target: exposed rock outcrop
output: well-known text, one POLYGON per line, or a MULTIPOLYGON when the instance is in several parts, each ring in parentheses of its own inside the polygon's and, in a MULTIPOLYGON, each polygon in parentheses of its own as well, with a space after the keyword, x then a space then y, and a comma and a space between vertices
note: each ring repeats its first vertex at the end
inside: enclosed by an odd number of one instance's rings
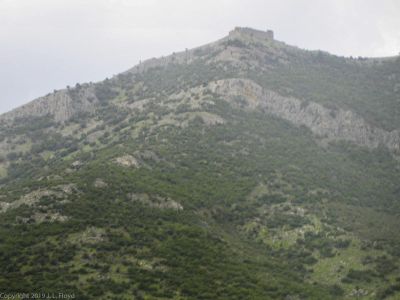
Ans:
POLYGON ((158 195, 149 195, 144 193, 142 194, 137 194, 133 193, 127 196, 130 198, 134 201, 153 208, 162 209, 169 209, 177 211, 179 211, 183 210, 183 206, 181 204, 174 200, 169 198, 170 197, 165 198, 158 195))
POLYGON ((28 217, 23 217, 17 216, 15 221, 19 224, 29 224, 36 223, 34 224, 46 223, 61 222, 65 222, 69 219, 68 217, 63 215, 58 212, 54 212, 50 211, 45 213, 37 212, 32 215, 28 217))
POLYGON ((70 234, 68 238, 68 242, 75 244, 81 245, 82 244, 96 244, 101 242, 107 239, 107 237, 105 229, 101 228, 93 227, 88 227, 83 231, 78 233, 70 234))
POLYGON ((139 167, 139 163, 136 158, 130 155, 125 155, 120 157, 119 157, 115 159, 115 163, 123 167, 128 167, 135 168, 139 167))
POLYGON ((261 109, 267 113, 280 117, 297 125, 303 125, 310 129, 312 132, 320 137, 330 140, 342 140, 352 142, 358 145, 373 148, 383 145, 392 151, 400 151, 400 130, 387 131, 369 124, 363 118, 351 111, 340 109, 330 109, 314 102, 307 102, 291 97, 284 97, 272 91, 264 89, 259 85, 253 81, 246 79, 228 79, 211 82, 208 87, 214 92, 228 99, 232 103, 237 103, 238 97, 245 102, 246 107, 252 109, 261 109))
POLYGON ((39 189, 31 192, 24 195, 19 199, 12 202, 4 202, 0 201, 0 213, 3 213, 11 209, 19 208, 21 205, 34 206, 44 197, 50 197, 55 199, 59 201, 65 200, 77 190, 74 184, 65 184, 57 186, 52 189, 39 189))
POLYGON ((98 178, 94 181, 93 185, 95 188, 99 188, 99 189, 108 187, 108 185, 103 179, 99 178, 98 178))
POLYGON ((90 84, 85 84, 78 88, 69 89, 57 91, 37 99, 0 116, 0 121, 10 121, 17 118, 32 117, 41 117, 49 115, 54 118, 55 121, 60 122, 66 121, 78 113, 87 112, 93 112, 98 101, 95 93, 94 86, 90 84))

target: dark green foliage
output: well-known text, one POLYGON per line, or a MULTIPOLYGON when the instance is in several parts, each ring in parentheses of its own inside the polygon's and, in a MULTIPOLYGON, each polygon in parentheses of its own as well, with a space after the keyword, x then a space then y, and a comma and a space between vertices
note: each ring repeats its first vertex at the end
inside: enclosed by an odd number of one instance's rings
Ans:
MULTIPOLYGON (((189 64, 171 63, 136 73, 125 73, 95 85, 96 95, 101 104, 93 114, 79 114, 63 124, 57 124, 49 117, 19 119, 11 126, 1 126, 0 140, 4 141, 22 135, 14 150, 0 160, 7 168, 7 176, 1 179, 0 201, 11 203, 32 192, 56 189, 61 196, 51 194, 0 213, 0 290, 6 292, 24 291, 73 292, 78 299, 122 299, 133 296, 137 299, 341 299, 358 286, 380 286, 377 297, 382 299, 399 293, 399 285, 393 280, 398 274, 400 252, 398 229, 400 168, 397 160, 385 147, 369 150, 346 143, 332 143, 322 147, 307 128, 299 127, 259 111, 244 110, 245 100, 239 96, 234 98, 235 108, 206 89, 203 94, 189 93, 192 101, 200 101, 204 96, 214 103, 197 108, 187 103, 180 103, 172 112, 178 116, 195 116, 179 126, 163 122, 172 111, 162 103, 172 94, 222 78, 249 77, 269 89, 303 99, 302 109, 306 109, 310 101, 316 101, 333 109, 331 117, 336 117, 337 109, 351 109, 373 123, 390 129, 398 126, 398 104, 392 89, 394 82, 378 83, 376 78, 398 73, 397 65, 384 62, 375 65, 367 60, 350 61, 321 52, 311 53, 284 48, 284 60, 270 54, 269 49, 262 49, 263 61, 269 68, 243 68, 224 62, 207 64, 206 57, 214 53, 203 49, 194 52, 201 58, 189 64), (340 258, 347 251, 359 251, 365 270, 347 269, 336 282, 315 281, 310 279, 321 261, 340 258), (125 155, 136 157, 138 167, 119 166, 115 159, 125 155), (224 120, 224 124, 210 125, 197 114, 205 111, 224 120), (160 199, 170 199, 183 206, 183 210, 154 205, 160 199), (126 106, 145 99, 152 99, 141 109, 129 110, 126 106), (69 195, 60 191, 60 184, 72 184, 77 189, 69 195), (28 139, 33 147, 24 151, 16 149, 28 139), (61 134, 60 129, 73 127, 74 134, 61 134), (278 239, 297 232, 290 241, 278 239), (50 220, 58 214, 67 218, 50 220), (380 255, 366 256, 372 250, 380 255), (106 185, 95 186, 98 179, 106 185), (99 123, 91 128, 91 121, 99 123), (261 193, 253 194, 261 186, 261 193), (41 214, 48 214, 42 221, 41 214)), ((231 39, 223 46, 248 51, 261 45, 231 39)), ((68 90, 70 96, 78 102, 83 85, 68 90)))
POLYGON ((374 276, 376 276, 377 275, 373 272, 369 270, 367 271, 363 271, 355 270, 351 269, 348 273, 346 277, 343 280, 342 278, 342 282, 347 283, 355 283, 364 282, 368 283, 372 282, 374 276))
POLYGON ((105 81, 96 84, 95 89, 96 96, 100 102, 101 104, 105 105, 118 95, 118 92, 116 92, 110 80, 106 79, 105 81))

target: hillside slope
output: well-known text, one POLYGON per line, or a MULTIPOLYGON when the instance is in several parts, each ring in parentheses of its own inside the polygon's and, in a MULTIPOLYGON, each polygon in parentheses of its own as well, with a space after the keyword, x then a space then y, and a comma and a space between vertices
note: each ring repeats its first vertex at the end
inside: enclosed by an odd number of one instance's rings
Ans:
POLYGON ((0 116, 0 291, 27 292, 32 291, 74 293, 78 299, 396 299, 400 296, 399 246, 400 184, 400 59, 349 59, 318 51, 306 51, 274 40, 271 33, 236 27, 226 38, 198 48, 147 61, 114 77, 95 84, 83 84, 50 94, 0 116))

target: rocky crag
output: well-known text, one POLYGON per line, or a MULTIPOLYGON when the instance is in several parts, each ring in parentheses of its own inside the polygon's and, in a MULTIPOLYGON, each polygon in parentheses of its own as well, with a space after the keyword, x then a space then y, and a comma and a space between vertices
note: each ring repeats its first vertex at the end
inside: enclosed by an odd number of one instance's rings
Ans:
POLYGON ((291 97, 284 97, 273 91, 264 89, 253 81, 245 79, 230 79, 228 80, 221 80, 210 83, 209 88, 214 92, 228 99, 237 105, 243 99, 246 107, 252 109, 260 109, 266 113, 274 115, 296 124, 305 126, 319 137, 331 141, 337 141, 339 140, 348 141, 364 147, 373 148, 383 145, 389 149, 398 152, 400 149, 400 130, 387 131, 373 126, 369 124, 361 117, 352 111, 340 109, 331 109, 317 103, 301 100, 291 97))

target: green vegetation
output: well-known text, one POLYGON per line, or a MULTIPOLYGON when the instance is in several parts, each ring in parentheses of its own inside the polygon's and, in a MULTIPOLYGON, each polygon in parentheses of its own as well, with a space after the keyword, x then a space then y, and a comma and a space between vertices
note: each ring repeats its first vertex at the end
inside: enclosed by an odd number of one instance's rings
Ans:
MULTIPOLYGON (((207 63, 216 53, 199 49, 199 59, 189 64, 172 63, 139 73, 124 73, 94 86, 100 104, 94 113, 81 113, 63 123, 55 123, 50 116, 20 119, 1 124, 0 143, 2 151, 0 162, 0 292, 24 292, 33 291, 75 293, 77 299, 351 299, 397 299, 400 289, 399 181, 400 165, 396 157, 385 148, 365 149, 349 143, 332 142, 323 145, 306 127, 295 127, 290 123, 259 111, 236 108, 208 90, 197 91, 193 87, 206 87, 208 82, 222 78, 249 77, 266 87, 282 93, 340 108, 353 110, 372 122, 389 129, 398 128, 398 104, 391 89, 395 80, 388 82, 376 79, 399 71, 398 61, 372 62, 335 57, 319 52, 311 53, 278 45, 282 56, 280 60, 268 52, 273 45, 253 44, 234 39, 221 47, 253 52, 255 46, 269 54, 269 59, 255 69, 220 61, 207 63)), ((83 87, 78 85, 67 92, 78 102, 83 87)))

